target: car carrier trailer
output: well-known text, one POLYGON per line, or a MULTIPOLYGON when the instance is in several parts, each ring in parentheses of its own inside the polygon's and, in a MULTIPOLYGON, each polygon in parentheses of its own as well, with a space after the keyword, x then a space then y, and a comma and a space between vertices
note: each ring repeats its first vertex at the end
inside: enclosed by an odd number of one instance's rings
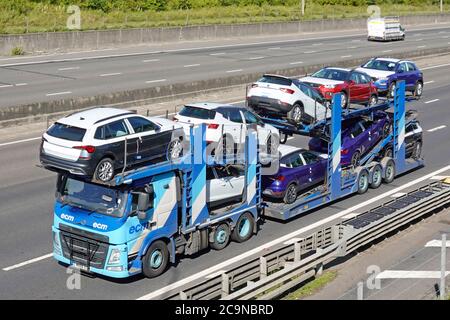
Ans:
MULTIPOLYGON (((261 200, 261 166, 258 160, 257 133, 249 130, 244 148, 244 155, 233 160, 245 164, 245 186, 241 202, 211 211, 206 202, 206 166, 223 165, 227 161, 206 155, 205 124, 191 128, 189 152, 178 160, 143 166, 120 173, 109 184, 99 184, 63 171, 58 173, 56 198, 54 209, 53 234, 53 255, 56 260, 66 265, 77 267, 83 271, 115 278, 123 278, 142 273, 148 277, 156 277, 165 271, 169 263, 174 263, 178 256, 195 254, 209 247, 218 250, 225 248, 231 239, 237 242, 247 241, 258 229, 257 224, 262 215, 278 219, 285 220, 332 202, 351 194, 365 192, 369 186, 378 187, 383 179, 388 183, 397 175, 423 165, 423 160, 405 159, 405 106, 404 83, 399 83, 394 101, 394 119, 392 133, 371 151, 356 168, 342 169, 340 165, 341 131, 342 118, 362 115, 369 116, 373 111, 390 107, 383 105, 342 113, 339 95, 334 98, 332 110, 327 177, 324 185, 298 197, 292 205, 282 205, 261 200), (392 158, 386 156, 379 160, 381 151, 386 145, 393 145, 392 158), (119 203, 114 209, 109 206, 112 202, 119 203)), ((294 134, 311 134, 318 129, 314 125, 297 129, 280 121, 278 126, 294 134)))

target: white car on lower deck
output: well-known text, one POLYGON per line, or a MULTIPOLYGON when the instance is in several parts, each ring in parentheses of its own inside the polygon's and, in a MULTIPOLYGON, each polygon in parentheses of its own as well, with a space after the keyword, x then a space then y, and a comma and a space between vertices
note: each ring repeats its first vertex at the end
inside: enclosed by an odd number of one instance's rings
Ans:
POLYGON ((223 146, 225 154, 231 154, 236 150, 237 144, 241 145, 245 143, 246 133, 249 128, 255 127, 257 131, 261 158, 265 158, 273 153, 275 154, 280 141, 279 130, 272 126, 263 122, 260 117, 246 107, 213 103, 198 103, 186 105, 174 117, 175 121, 182 125, 185 130, 186 135, 189 135, 189 128, 193 125, 203 123, 207 124, 206 135, 206 142, 217 144, 222 142, 226 145, 223 146))

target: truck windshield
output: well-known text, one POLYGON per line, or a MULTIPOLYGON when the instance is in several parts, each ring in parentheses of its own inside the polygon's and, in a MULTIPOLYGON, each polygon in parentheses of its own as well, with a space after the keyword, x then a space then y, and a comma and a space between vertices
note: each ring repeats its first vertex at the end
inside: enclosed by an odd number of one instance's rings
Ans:
POLYGON ((382 60, 378 60, 374 59, 367 62, 363 67, 365 68, 377 70, 386 71, 394 71, 395 69, 396 63, 392 62, 393 61, 382 60))
POLYGON ((71 178, 67 178, 66 180, 59 200, 64 203, 90 211, 103 214, 119 217, 123 215, 125 204, 126 194, 119 190, 71 178))

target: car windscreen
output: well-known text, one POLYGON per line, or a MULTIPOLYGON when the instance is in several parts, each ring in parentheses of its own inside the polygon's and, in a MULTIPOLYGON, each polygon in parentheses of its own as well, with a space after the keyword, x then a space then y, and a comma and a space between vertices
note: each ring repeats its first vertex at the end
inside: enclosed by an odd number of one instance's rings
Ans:
POLYGON ((260 79, 256 82, 267 83, 275 84, 285 86, 291 86, 292 82, 292 80, 281 77, 271 76, 265 75, 260 79))
POLYGON ((120 190, 83 181, 84 180, 77 180, 69 177, 65 182, 60 198, 61 202, 77 207, 90 211, 113 216, 122 217, 125 205, 125 193, 121 192, 120 190))
POLYGON ((395 69, 396 63, 391 61, 381 60, 374 59, 369 61, 363 66, 365 68, 383 71, 394 71, 395 69))
POLYGON ((84 129, 64 124, 58 123, 56 123, 52 126, 51 126, 47 132, 47 134, 53 137, 72 141, 82 141, 84 136, 86 132, 86 129, 84 129))
POLYGON ((344 81, 348 79, 349 73, 348 71, 336 69, 328 68, 324 68, 311 75, 313 77, 318 78, 329 79, 333 80, 344 81))
POLYGON ((179 113, 179 115, 187 117, 202 119, 207 120, 211 120, 215 118, 216 111, 212 110, 195 107, 189 106, 184 106, 182 110, 179 113))

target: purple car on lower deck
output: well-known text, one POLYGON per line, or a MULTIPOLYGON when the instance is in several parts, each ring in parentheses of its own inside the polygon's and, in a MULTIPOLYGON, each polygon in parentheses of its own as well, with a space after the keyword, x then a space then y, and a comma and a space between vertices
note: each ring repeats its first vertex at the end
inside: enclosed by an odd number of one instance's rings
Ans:
POLYGON ((282 199, 286 203, 293 203, 296 199, 299 192, 304 191, 324 181, 327 167, 327 155, 312 151, 285 145, 279 145, 280 159, 280 166, 276 175, 262 175, 262 185, 263 195, 267 197, 282 199))
MULTIPOLYGON (((387 113, 379 111, 374 115, 373 120, 366 118, 356 118, 345 121, 342 124, 342 129, 341 138, 342 142, 341 153, 341 166, 357 166, 362 156, 363 156, 375 146, 379 141, 390 133, 391 121, 387 113)), ((309 149, 312 150, 325 153, 328 149, 328 142, 320 138, 316 137, 309 140, 309 149)))

